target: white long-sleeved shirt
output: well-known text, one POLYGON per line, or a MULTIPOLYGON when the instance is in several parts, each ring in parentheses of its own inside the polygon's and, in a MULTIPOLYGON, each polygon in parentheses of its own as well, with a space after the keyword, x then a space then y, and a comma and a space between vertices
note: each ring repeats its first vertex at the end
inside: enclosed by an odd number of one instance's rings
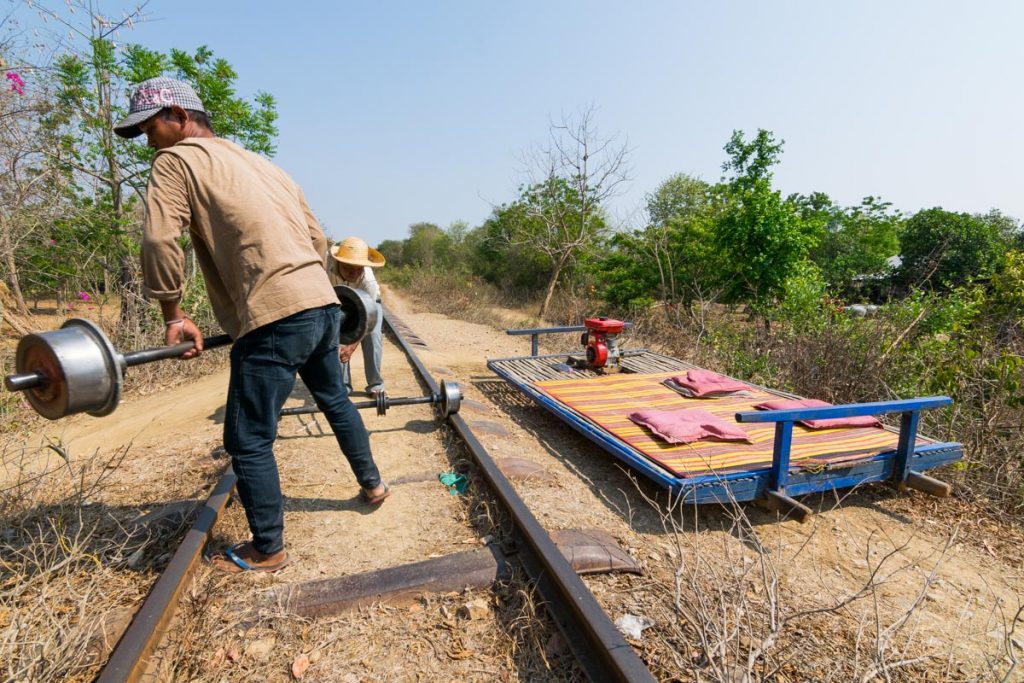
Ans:
POLYGON ((336 261, 331 257, 330 279, 332 285, 345 285, 353 288, 362 290, 368 294, 373 300, 380 302, 380 288, 373 272, 373 268, 363 266, 362 273, 359 278, 353 281, 345 280, 341 273, 336 261))

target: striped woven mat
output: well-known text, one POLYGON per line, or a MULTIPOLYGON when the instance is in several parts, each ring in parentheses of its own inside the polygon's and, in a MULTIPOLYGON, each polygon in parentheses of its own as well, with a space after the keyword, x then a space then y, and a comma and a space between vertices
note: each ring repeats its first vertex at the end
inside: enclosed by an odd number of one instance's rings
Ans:
MULTIPOLYGON (((648 430, 631 422, 627 417, 631 412, 646 408, 669 410, 699 407, 732 423, 736 412, 754 410, 753 405, 780 397, 751 385, 751 396, 698 399, 684 397, 660 383, 680 373, 675 371, 655 374, 624 373, 594 378, 535 382, 535 387, 592 423, 597 425, 677 476, 689 477, 714 473, 721 474, 758 469, 771 465, 775 428, 774 423, 753 423, 739 425, 752 438, 753 444, 723 442, 707 440, 686 444, 669 444, 654 438, 648 430)), ((793 430, 791 467, 812 470, 826 465, 869 458, 881 452, 895 449, 899 435, 883 428, 845 428, 810 430, 796 423, 793 430)), ((932 442, 919 436, 916 444, 932 442)))

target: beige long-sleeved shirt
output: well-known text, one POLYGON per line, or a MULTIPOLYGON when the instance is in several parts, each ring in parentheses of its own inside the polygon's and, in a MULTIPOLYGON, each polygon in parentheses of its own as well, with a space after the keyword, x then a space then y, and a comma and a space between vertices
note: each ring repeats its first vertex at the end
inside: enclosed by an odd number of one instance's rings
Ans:
POLYGON ((321 259, 327 242, 298 185, 283 171, 263 157, 221 138, 188 138, 158 153, 154 158, 146 198, 147 213, 141 251, 145 295, 160 300, 179 300, 184 280, 184 258, 178 240, 184 229, 189 230, 214 313, 224 330, 236 339, 259 327, 301 311, 338 302, 321 259))

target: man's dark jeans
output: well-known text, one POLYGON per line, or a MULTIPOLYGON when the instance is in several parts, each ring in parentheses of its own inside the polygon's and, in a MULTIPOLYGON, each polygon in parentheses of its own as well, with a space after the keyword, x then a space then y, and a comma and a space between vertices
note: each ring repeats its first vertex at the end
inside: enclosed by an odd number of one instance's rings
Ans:
POLYGON ((380 485, 381 479, 370 450, 367 432, 357 410, 349 400, 338 356, 340 310, 337 305, 303 311, 257 329, 236 340, 231 350, 231 370, 224 426, 224 444, 238 479, 237 490, 251 529, 255 549, 264 554, 273 554, 283 549, 283 502, 278 471, 273 452, 279 413, 294 386, 296 373, 301 377, 330 424, 359 484, 368 489, 380 485))

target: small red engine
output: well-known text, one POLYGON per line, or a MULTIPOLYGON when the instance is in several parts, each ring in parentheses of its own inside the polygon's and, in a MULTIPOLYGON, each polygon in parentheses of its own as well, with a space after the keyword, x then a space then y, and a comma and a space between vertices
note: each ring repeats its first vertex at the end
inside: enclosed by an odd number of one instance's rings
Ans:
POLYGON ((617 338, 624 328, 625 322, 604 317, 586 318, 583 325, 588 329, 581 337, 581 341, 586 350, 587 363, 594 368, 601 368, 618 369, 620 355, 617 338))

